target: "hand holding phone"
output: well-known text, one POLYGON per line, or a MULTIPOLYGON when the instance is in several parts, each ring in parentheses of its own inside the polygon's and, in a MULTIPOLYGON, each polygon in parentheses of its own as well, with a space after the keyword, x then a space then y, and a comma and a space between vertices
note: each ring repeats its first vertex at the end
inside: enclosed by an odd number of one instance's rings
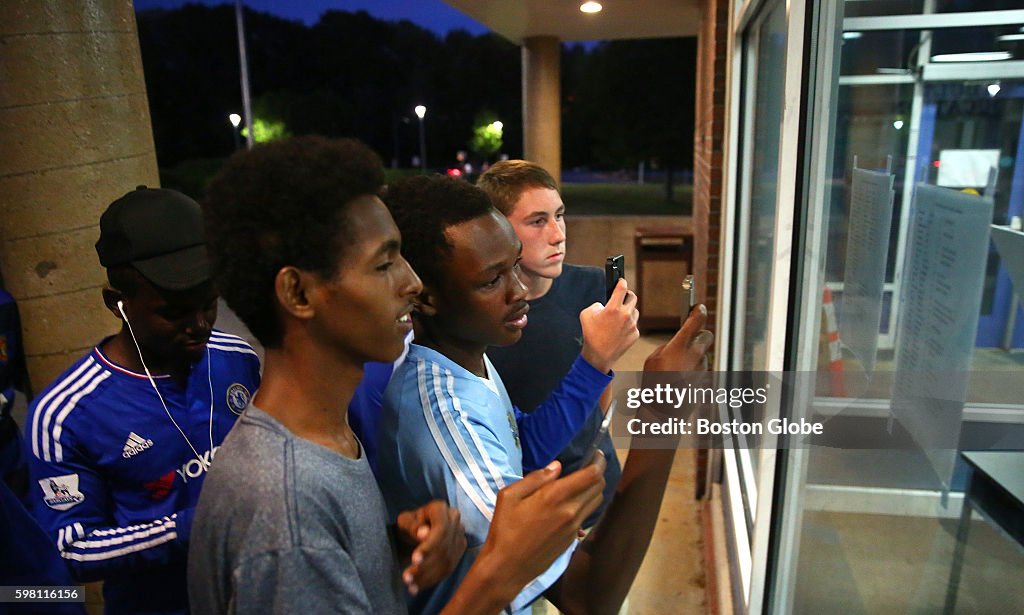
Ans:
MULTIPOLYGON (((680 328, 682 328, 696 304, 694 275, 690 274, 685 276, 681 285, 682 293, 680 324, 680 328)), ((706 353, 701 359, 700 370, 707 370, 709 363, 709 358, 706 353)))

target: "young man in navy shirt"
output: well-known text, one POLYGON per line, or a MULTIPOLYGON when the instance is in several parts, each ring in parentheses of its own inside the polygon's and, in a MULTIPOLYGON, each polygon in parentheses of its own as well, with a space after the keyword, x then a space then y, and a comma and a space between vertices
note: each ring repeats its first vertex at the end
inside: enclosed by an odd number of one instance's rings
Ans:
MULTIPOLYGON (((495 207, 507 217, 522 244, 519 278, 526 288, 526 299, 530 307, 530 323, 516 344, 489 348, 488 355, 505 382, 512 403, 524 412, 532 412, 550 393, 568 372, 584 340, 579 314, 594 302, 605 302, 605 273, 598 268, 573 265, 565 262, 567 240, 564 205, 554 178, 540 166, 524 160, 507 160, 495 163, 478 179, 477 186, 487 193, 495 207)), ((611 398, 610 384, 599 403, 601 411, 592 412, 584 426, 556 457, 568 471, 576 471, 583 463, 611 398)), ((622 471, 609 434, 605 434, 598 443, 607 460, 605 498, 602 505, 584 524, 585 529, 593 526, 613 498, 622 471)))

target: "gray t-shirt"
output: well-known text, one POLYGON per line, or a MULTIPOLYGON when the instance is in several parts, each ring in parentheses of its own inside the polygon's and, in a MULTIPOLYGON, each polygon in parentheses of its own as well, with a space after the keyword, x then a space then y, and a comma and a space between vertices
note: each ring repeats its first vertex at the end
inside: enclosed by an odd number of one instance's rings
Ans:
POLYGON ((355 461, 296 436, 263 411, 250 405, 218 450, 201 495, 192 530, 188 569, 190 602, 193 613, 304 613, 389 614, 406 612, 396 556, 387 526, 383 500, 365 456, 355 461))

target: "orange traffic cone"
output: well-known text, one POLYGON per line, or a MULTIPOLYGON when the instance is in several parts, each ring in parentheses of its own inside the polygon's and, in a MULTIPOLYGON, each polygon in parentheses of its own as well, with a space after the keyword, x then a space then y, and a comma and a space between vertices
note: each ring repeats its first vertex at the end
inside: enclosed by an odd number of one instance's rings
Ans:
POLYGON ((830 382, 833 396, 838 397, 843 397, 847 396, 842 355, 836 316, 830 289, 825 288, 823 295, 823 309, 826 325, 826 333, 828 341, 830 382))

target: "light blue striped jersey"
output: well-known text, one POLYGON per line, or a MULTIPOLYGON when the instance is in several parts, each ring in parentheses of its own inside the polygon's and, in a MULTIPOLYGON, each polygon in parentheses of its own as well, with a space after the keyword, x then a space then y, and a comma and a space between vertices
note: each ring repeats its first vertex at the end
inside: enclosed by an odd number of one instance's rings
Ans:
MULTIPOLYGON (((405 362, 396 369, 385 393, 378 454, 378 477, 391 520, 404 510, 414 509, 434 499, 444 500, 459 510, 469 539, 466 554, 452 575, 436 587, 421 591, 410 603, 410 613, 437 613, 444 607, 470 568, 486 538, 499 490, 523 477, 523 437, 531 442, 526 431, 545 432, 548 461, 560 450, 582 424, 611 377, 585 364, 570 372, 560 394, 553 401, 529 416, 514 410, 498 373, 484 356, 489 378, 480 378, 434 350, 413 343, 405 362)), ((526 608, 562 575, 576 545, 567 550, 547 571, 528 585, 508 608, 516 613, 526 608)))

